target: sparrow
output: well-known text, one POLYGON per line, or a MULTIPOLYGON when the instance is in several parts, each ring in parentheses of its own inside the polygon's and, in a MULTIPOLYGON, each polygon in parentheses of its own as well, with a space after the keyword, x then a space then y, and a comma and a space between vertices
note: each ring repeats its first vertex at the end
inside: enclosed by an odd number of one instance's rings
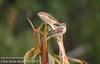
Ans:
POLYGON ((42 21, 43 19, 44 23, 45 23, 49 25, 50 25, 51 29, 53 29, 49 32, 48 37, 49 35, 48 39, 52 37, 55 37, 60 36, 66 33, 66 24, 64 23, 59 23, 57 19, 56 19, 52 16, 49 14, 45 12, 40 12, 37 14, 41 19, 42 21))

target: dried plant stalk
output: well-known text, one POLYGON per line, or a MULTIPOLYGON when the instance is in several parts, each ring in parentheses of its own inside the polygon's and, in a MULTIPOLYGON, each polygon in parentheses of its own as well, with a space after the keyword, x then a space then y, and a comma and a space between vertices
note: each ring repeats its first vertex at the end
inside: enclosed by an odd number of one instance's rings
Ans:
POLYGON ((61 52, 62 58, 62 64, 69 64, 69 62, 66 55, 63 43, 63 36, 59 36, 58 38, 57 36, 57 40, 59 48, 61 52))
POLYGON ((52 28, 53 32, 51 36, 49 37, 53 36, 51 37, 55 37, 57 40, 58 45, 62 54, 62 56, 63 64, 69 64, 65 51, 63 44, 63 35, 66 31, 66 27, 65 23, 59 23, 54 17, 49 14, 45 12, 40 12, 37 14, 41 19, 42 21, 43 19, 44 23, 49 24, 52 28))
POLYGON ((33 62, 32 57, 39 55, 37 54, 40 54, 40 33, 39 29, 35 29, 33 25, 29 19, 27 18, 32 27, 34 32, 34 36, 35 48, 30 49, 32 50, 27 51, 24 57, 24 64, 34 63, 32 62, 32 60, 33 62))
POLYGON ((47 59, 48 60, 47 47, 47 27, 45 23, 44 31, 42 32, 41 39, 41 52, 42 56, 41 54, 42 60, 42 64, 47 64, 48 63, 47 59))

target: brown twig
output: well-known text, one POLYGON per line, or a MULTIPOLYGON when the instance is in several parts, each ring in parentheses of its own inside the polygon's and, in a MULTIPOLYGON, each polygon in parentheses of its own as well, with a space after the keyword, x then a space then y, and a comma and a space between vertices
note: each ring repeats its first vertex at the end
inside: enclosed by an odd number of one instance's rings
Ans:
POLYGON ((58 37, 57 36, 57 40, 59 48, 61 52, 62 58, 62 64, 69 64, 68 60, 67 59, 67 58, 64 47, 63 42, 63 35, 58 37))

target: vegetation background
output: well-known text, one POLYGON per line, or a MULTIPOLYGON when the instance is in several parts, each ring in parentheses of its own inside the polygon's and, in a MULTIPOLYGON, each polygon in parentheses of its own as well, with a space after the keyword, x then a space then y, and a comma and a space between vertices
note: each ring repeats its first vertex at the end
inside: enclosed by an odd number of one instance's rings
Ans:
MULTIPOLYGON (((34 46, 34 42, 33 33, 32 29, 27 20, 26 17, 29 17, 32 22, 36 27, 40 25, 42 22, 36 14, 41 11, 44 11, 49 13, 59 20, 59 21, 64 22, 66 23, 68 28, 66 33, 64 36, 64 43, 66 51, 69 57, 79 58, 80 59, 85 60, 90 64, 100 64, 100 0, 0 0, 0 56, 14 56, 23 57, 26 52, 34 46)), ((56 41, 52 41, 51 44, 55 53, 58 49, 57 44, 53 43, 56 41)))

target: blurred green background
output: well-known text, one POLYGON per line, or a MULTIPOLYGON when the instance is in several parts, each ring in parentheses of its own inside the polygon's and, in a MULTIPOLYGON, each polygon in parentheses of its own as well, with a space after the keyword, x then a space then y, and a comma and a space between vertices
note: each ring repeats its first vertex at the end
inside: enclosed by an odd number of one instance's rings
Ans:
MULTIPOLYGON (((34 47, 34 41, 33 32, 31 27, 26 18, 28 16, 34 25, 35 26, 39 26, 42 22, 38 16, 37 15, 38 12, 43 11, 47 12, 54 16, 56 18, 61 22, 65 22, 66 23, 68 28, 66 33, 64 36, 64 43, 66 51, 67 54, 68 52, 68 56, 71 57, 78 58, 86 61, 90 64, 100 64, 100 0, 0 0, 0 56, 19 56, 23 57, 26 52, 27 51, 33 47, 34 47)), ((51 44, 54 49, 54 51, 58 50, 58 49, 51 41, 51 44)))

